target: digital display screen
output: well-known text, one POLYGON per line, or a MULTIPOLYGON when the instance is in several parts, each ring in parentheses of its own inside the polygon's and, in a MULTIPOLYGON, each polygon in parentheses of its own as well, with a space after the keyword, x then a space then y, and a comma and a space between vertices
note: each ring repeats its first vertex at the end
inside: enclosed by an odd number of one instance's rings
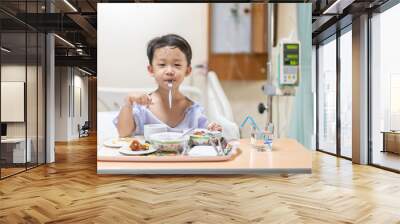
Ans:
POLYGON ((283 61, 284 59, 284 65, 291 66, 295 66, 299 65, 299 44, 284 44, 284 48, 283 50, 284 56, 283 61))

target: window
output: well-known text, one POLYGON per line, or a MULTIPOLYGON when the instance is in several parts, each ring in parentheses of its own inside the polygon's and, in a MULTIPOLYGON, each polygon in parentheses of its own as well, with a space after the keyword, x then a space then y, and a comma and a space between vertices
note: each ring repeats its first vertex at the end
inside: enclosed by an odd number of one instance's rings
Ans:
POLYGON ((352 38, 351 25, 348 32, 345 31, 340 37, 340 123, 340 145, 340 154, 345 157, 352 158, 352 38))
POLYGON ((318 149, 328 152, 332 153, 336 153, 337 144, 336 137, 336 125, 336 75, 336 40, 334 39, 324 44, 319 46, 318 51, 318 113, 318 149))
POLYGON ((400 69, 398 59, 398 53, 400 50, 399 42, 400 34, 396 28, 400 19, 400 5, 397 5, 381 13, 374 15, 371 20, 371 24, 372 34, 371 38, 372 42, 371 57, 372 62, 371 81, 371 95, 370 102, 372 110, 370 115, 371 125, 371 133, 372 147, 371 160, 373 164, 397 170, 400 170, 400 132, 391 132, 400 130, 400 69))

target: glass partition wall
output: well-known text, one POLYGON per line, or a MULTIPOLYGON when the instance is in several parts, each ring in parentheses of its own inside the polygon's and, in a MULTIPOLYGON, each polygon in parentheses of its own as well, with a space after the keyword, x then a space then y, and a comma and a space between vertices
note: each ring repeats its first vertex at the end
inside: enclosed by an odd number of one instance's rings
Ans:
MULTIPOLYGON (((0 61, 1 71, 0 75, 1 87, 1 104, 0 109, 1 129, 0 160, 0 179, 4 178, 37 166, 41 164, 45 163, 45 71, 45 34, 26 24, 17 19, 18 13, 15 17, 10 13, 2 9, 0 12, 0 38, 1 52, 0 61)), ((43 9, 40 1, 29 2, 25 1, 19 1, 18 8, 23 12, 36 13, 43 9)), ((0 7, 6 3, 0 3, 0 7)))
POLYGON ((317 146, 317 150, 325 152, 345 158, 352 159, 352 49, 352 27, 350 25, 318 44, 316 53, 317 67, 317 146))

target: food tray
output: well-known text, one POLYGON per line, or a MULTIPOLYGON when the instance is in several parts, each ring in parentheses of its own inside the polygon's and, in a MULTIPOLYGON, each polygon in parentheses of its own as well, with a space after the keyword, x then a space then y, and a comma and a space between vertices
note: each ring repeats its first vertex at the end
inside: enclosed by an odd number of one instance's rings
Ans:
POLYGON ((235 147, 226 155, 217 155, 213 156, 201 155, 203 156, 195 155, 178 155, 162 153, 158 153, 147 155, 134 156, 118 155, 109 156, 103 155, 98 155, 98 161, 104 161, 125 162, 123 161, 130 162, 204 162, 223 161, 227 161, 233 159, 241 153, 240 148, 235 147))

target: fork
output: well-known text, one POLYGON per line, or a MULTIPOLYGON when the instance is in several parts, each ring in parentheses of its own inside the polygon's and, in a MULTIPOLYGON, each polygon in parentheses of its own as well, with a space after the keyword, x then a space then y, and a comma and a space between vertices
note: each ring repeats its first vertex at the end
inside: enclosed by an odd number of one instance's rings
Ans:
MULTIPOLYGON (((228 153, 226 152, 226 148, 223 148, 223 146, 221 142, 221 138, 217 137, 211 137, 210 139, 211 145, 212 145, 214 149, 217 153, 218 156, 223 155, 227 155, 228 153), (218 145, 215 144, 215 138, 218 142, 218 145), (219 149, 218 147, 219 144, 219 149)), ((228 152, 230 152, 229 150, 228 152)))

